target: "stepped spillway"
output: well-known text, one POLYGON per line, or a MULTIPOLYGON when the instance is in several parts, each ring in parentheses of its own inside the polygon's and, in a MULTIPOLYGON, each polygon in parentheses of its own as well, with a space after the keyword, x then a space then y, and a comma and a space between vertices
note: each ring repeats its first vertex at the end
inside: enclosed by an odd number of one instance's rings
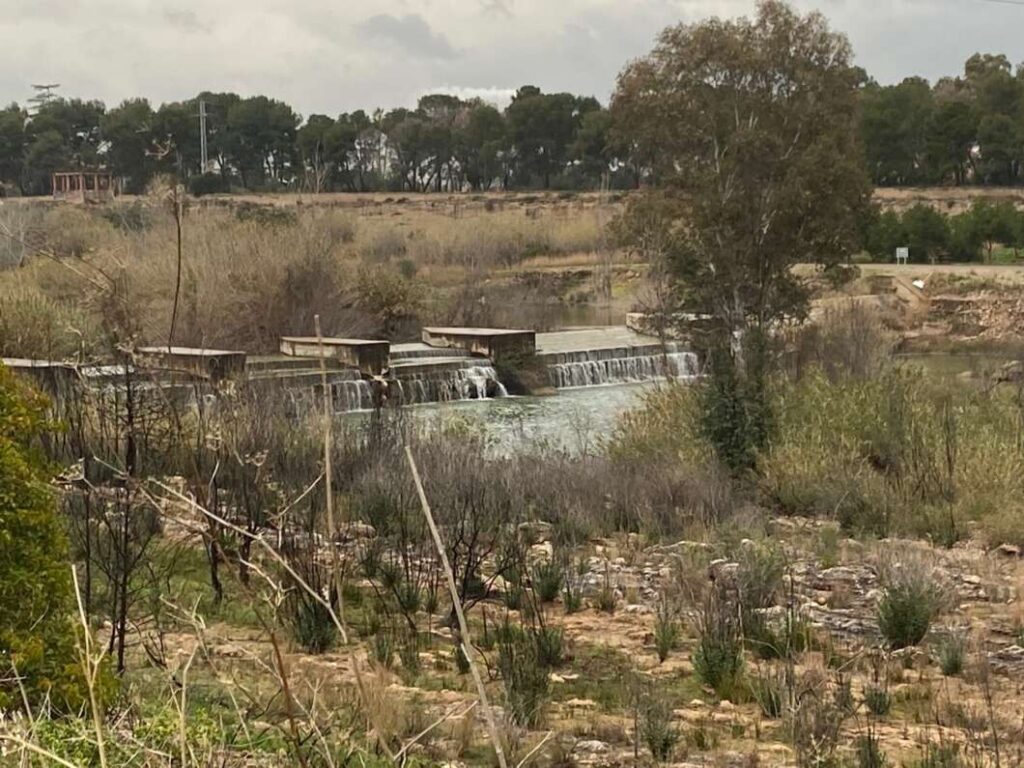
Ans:
POLYGON ((402 405, 482 399, 507 396, 507 391, 498 378, 497 372, 489 359, 472 356, 468 353, 457 350, 432 348, 424 344, 406 344, 393 347, 386 378, 388 382, 388 397, 402 405))
POLYGON ((547 367, 550 383, 554 388, 563 389, 649 381, 664 378, 691 380, 699 374, 698 357, 676 342, 662 342, 621 327, 610 327, 537 334, 537 356, 547 367))

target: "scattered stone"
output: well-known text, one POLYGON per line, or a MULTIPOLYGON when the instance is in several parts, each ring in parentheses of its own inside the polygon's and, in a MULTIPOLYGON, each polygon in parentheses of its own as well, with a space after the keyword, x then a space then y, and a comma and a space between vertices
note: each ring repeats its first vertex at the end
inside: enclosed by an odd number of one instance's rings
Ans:
POLYGON ((570 709, 584 710, 587 711, 595 710, 597 707, 597 703, 588 699, 573 698, 564 702, 564 706, 570 709))
POLYGON ((362 522, 352 522, 343 525, 339 528, 335 536, 336 543, 345 543, 358 540, 364 540, 376 538, 377 534, 376 530, 372 525, 362 522))
POLYGON ((545 541, 530 546, 528 559, 532 561, 538 561, 543 560, 550 561, 553 557, 553 544, 549 541, 545 541))
POLYGON ((586 754, 602 754, 606 753, 610 750, 610 746, 606 743, 598 740, 585 740, 576 743, 574 752, 580 752, 586 754))
POLYGON ((1024 671, 1024 647, 1015 644, 994 652, 989 653, 989 660, 998 671, 1011 673, 1024 671))
POLYGON ((995 550, 1000 554, 1007 557, 1021 557, 1021 549, 1019 546, 1003 543, 995 550))
POLYGON ((214 647, 213 651, 214 655, 226 658, 241 658, 246 656, 246 653, 244 649, 236 645, 230 644, 226 644, 214 647))
POLYGON ((636 604, 629 604, 624 607, 623 612, 630 615, 650 614, 654 612, 652 606, 638 603, 636 604))

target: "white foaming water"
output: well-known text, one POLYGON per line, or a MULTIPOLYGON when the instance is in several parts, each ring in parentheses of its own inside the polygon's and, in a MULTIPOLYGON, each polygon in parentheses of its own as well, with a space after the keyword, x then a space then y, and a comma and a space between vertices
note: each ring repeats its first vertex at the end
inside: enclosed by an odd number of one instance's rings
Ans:
POLYGON ((452 370, 439 371, 435 373, 418 373, 400 377, 390 382, 390 390, 401 405, 485 399, 489 397, 506 397, 508 392, 498 379, 495 369, 490 365, 475 365, 452 370))
POLYGON ((373 396, 370 382, 360 379, 355 380, 335 382, 330 385, 331 389, 332 402, 335 413, 341 413, 365 410, 371 410, 373 406, 373 396))
POLYGON ((669 377, 693 380, 699 373, 698 360, 694 353, 686 351, 671 351, 650 353, 649 348, 638 348, 639 355, 622 354, 625 350, 614 350, 615 356, 609 356, 607 351, 587 351, 566 355, 574 359, 550 365, 548 369, 551 382, 554 387, 564 389, 597 386, 609 384, 640 382, 669 377))

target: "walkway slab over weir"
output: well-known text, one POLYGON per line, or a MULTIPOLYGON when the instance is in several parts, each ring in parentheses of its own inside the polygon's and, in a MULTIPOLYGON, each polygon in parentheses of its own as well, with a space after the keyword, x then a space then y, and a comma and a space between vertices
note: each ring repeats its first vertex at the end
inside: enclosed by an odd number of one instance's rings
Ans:
POLYGON ((283 354, 298 357, 329 358, 358 369, 365 374, 378 375, 387 367, 390 349, 389 341, 332 338, 300 337, 282 337, 280 349, 283 354))
POLYGON ((660 348, 661 342, 655 337, 642 334, 624 326, 607 326, 541 333, 536 335, 536 353, 541 356, 578 353, 592 350, 629 349, 644 347, 660 348))
POLYGON ((533 354, 536 348, 536 333, 532 330, 453 327, 430 327, 422 329, 423 342, 433 347, 461 349, 476 355, 485 356, 497 362, 503 355, 516 354, 533 354))
POLYGON ((184 372, 217 381, 226 378, 243 375, 245 369, 247 356, 245 352, 232 350, 222 350, 172 346, 153 346, 136 349, 136 354, 139 365, 145 367, 150 366, 178 372, 184 372))

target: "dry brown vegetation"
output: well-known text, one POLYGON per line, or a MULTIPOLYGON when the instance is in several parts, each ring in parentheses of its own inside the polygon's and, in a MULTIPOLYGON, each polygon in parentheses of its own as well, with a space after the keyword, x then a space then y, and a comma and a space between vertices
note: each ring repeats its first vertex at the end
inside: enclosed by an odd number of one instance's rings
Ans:
MULTIPOLYGON (((419 323, 475 320, 532 325, 549 323, 550 307, 564 307, 597 294, 591 272, 605 246, 601 226, 609 214, 590 206, 574 212, 558 205, 541 210, 528 207, 422 210, 386 206, 352 210, 327 207, 278 207, 244 205, 187 207, 183 216, 182 269, 176 343, 213 348, 238 348, 256 352, 275 348, 279 335, 311 332, 313 315, 320 314, 327 334, 357 336, 391 331, 401 336, 414 333, 419 323), (529 278, 529 271, 543 270, 547 262, 582 266, 578 276, 554 282, 529 278), (373 283, 391 286, 370 296, 360 274, 373 270, 373 283), (385 330, 381 315, 403 319, 400 325, 385 330)), ((68 207, 7 206, 0 213, 4 228, 25 246, 5 236, 10 261, 23 266, 0 274, 0 314, 4 319, 0 348, 6 356, 71 357, 99 346, 111 293, 133 324, 132 332, 140 342, 158 343, 167 340, 177 278, 177 244, 171 203, 157 196, 102 210, 68 207), (38 248, 58 258, 50 259, 32 253, 38 248)))

